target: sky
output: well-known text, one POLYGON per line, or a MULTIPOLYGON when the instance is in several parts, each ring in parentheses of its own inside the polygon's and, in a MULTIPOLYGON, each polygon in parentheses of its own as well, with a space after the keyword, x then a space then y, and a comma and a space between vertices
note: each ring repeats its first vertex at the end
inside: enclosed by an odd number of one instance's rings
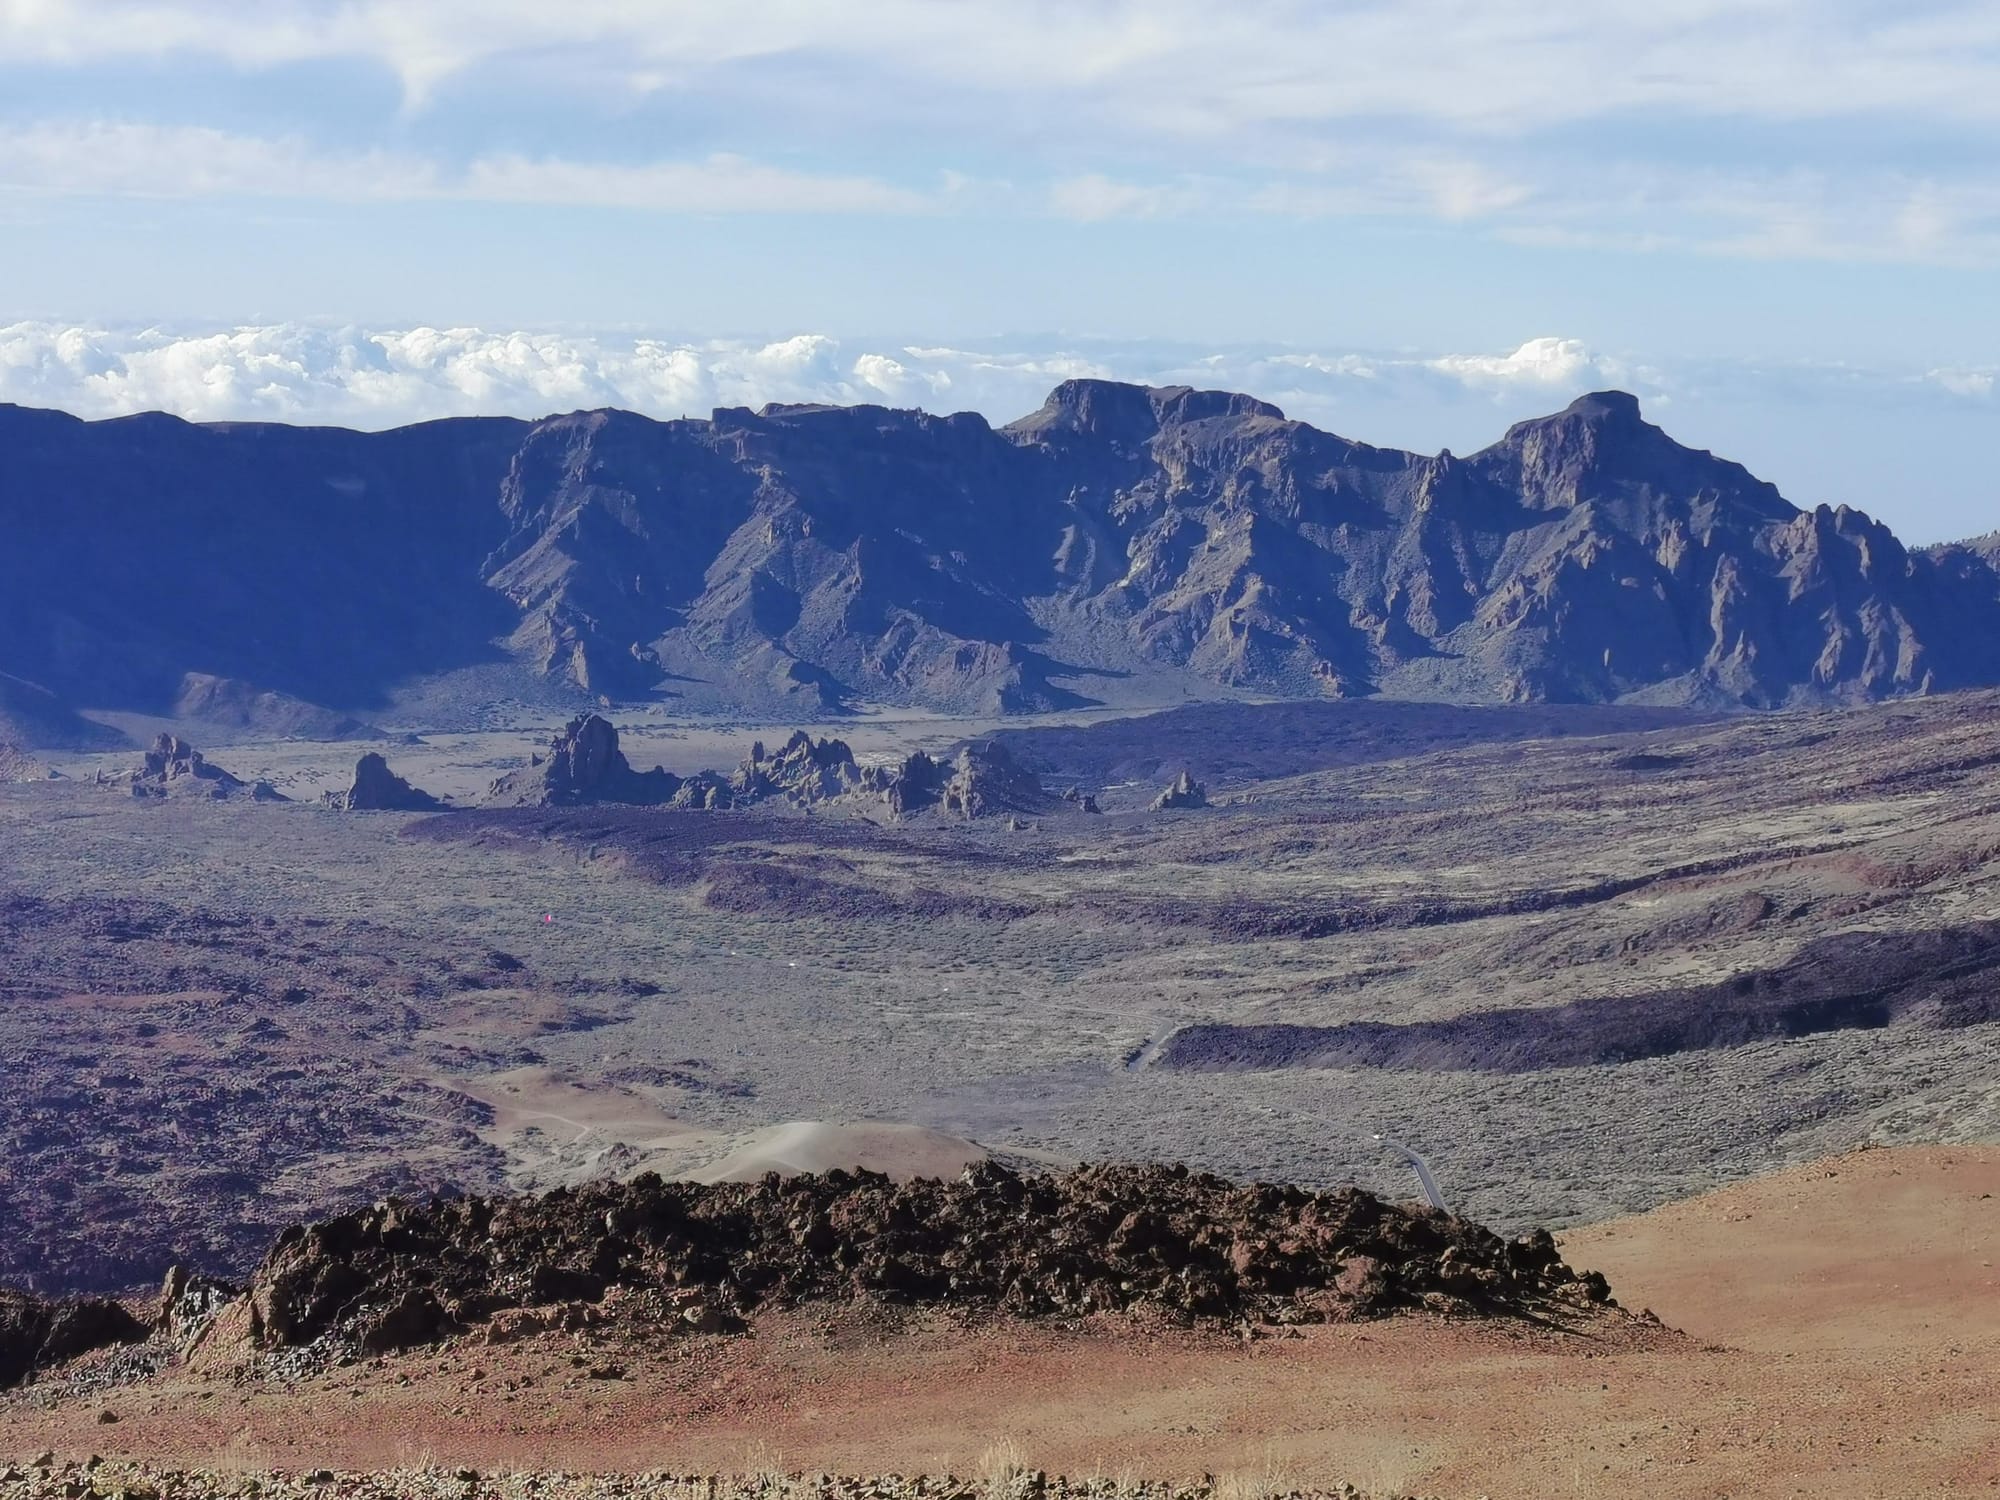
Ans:
POLYGON ((99 416, 140 409, 377 427, 439 415, 621 405, 666 416, 768 400, 863 400, 1018 417, 1070 374, 1243 388, 1352 438, 1465 453, 1586 390, 1618 385, 1681 440, 1743 460, 1802 505, 1852 503, 1922 542, 2000 528, 2000 5, 1991 0, 1059 0, 0 0, 0 398, 99 416))

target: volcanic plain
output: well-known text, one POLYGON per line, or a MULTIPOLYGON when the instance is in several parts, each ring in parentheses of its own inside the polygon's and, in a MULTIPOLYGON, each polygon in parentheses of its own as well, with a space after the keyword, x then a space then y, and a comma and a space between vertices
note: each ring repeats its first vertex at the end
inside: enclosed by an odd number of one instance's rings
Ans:
MULTIPOLYGON (((150 1288, 173 1262, 240 1277, 279 1227, 399 1191, 528 1189, 597 1177, 700 1172, 757 1133, 793 1120, 893 1122, 969 1141, 1013 1163, 1172 1161, 1230 1176, 1414 1194, 1397 1141, 1427 1156, 1452 1207, 1504 1231, 1600 1221, 1864 1143, 1977 1141, 2000 1135, 1991 965, 2000 960, 2000 698, 1968 693, 1865 708, 1729 718, 1672 710, 1353 703, 1194 706, 1155 717, 1009 729, 996 737, 1050 786, 1094 794, 1105 812, 970 820, 597 806, 356 815, 297 800, 142 798, 92 780, 132 752, 56 757, 64 778, 0 787, 6 1003, 1 1009, 0 1277, 48 1294, 150 1288), (1209 807, 1152 812, 1153 796, 1184 769, 1205 786, 1209 807)), ((540 726, 505 745, 390 745, 393 766, 422 786, 448 761, 501 772, 548 732, 540 726)), ((357 745, 207 746, 212 761, 248 777, 282 764, 351 765, 357 745)), ((735 750, 711 734, 677 769, 728 762, 735 750)))

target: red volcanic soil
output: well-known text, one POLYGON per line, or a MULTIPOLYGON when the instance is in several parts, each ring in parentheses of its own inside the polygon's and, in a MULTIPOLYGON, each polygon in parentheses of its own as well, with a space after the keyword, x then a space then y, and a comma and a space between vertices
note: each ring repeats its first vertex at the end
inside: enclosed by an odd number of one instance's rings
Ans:
POLYGON ((377 1467, 423 1460, 495 1468, 738 1471, 755 1466, 854 1473, 971 1471, 988 1448, 1005 1442, 1048 1471, 1159 1476, 1239 1474, 1283 1487, 1351 1483, 1453 1496, 1925 1496, 2000 1493, 2000 1147, 1879 1150, 1850 1154, 1567 1235, 1570 1263, 1602 1269, 1627 1307, 1649 1306, 1684 1337, 1619 1323, 1582 1334, 1414 1317, 1276 1331, 1248 1341, 1114 1317, 1072 1326, 847 1307, 764 1315, 748 1337, 631 1340, 587 1331, 490 1346, 474 1339, 287 1381, 183 1370, 43 1408, 24 1393, 0 1403, 0 1456, 41 1451, 291 1470, 377 1467))

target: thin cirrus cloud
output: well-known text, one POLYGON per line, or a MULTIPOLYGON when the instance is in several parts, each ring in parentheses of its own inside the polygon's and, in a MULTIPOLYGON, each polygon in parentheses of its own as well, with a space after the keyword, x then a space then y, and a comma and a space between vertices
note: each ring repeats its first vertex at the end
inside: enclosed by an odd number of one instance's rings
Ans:
POLYGON ((778 168, 724 153, 699 160, 639 164, 596 164, 510 154, 479 158, 457 171, 414 153, 382 150, 331 153, 298 138, 268 139, 209 128, 116 122, 81 122, 0 129, 0 184, 19 190, 62 195, 106 195, 172 198, 231 197, 382 201, 439 199, 638 208, 680 212, 902 213, 930 211, 925 195, 859 175, 818 175, 778 168))
POLYGON ((1007 8, 917 0, 769 0, 754 22, 727 4, 576 0, 557 8, 519 0, 269 0, 250 8, 190 0, 0 0, 0 66, 117 90, 119 122, 17 119, 0 134, 0 183, 26 191, 466 199, 700 213, 966 213, 1082 220, 1385 215, 1474 227, 1521 246, 1576 250, 1666 250, 1753 260, 1825 260, 1983 267, 2000 263, 2000 197, 1993 126, 2000 121, 2000 10, 1982 0, 1612 0, 1567 10, 1534 0, 1401 0, 1395 5, 1323 5, 1300 0, 1024 0, 1007 8), (402 85, 400 121, 341 95, 312 126, 239 124, 236 134, 144 119, 146 89, 114 74, 134 62, 268 74, 299 67, 375 69, 402 85), (634 162, 633 141, 695 138, 703 150, 634 162), (830 173, 796 164, 801 145, 840 161, 830 173), (504 148, 488 137, 496 113, 510 122, 504 148))
MULTIPOLYGON (((3 0, 0 33, 9 57, 68 67, 131 58, 210 56, 246 70, 339 59, 389 70, 420 100, 445 82, 515 57, 534 56, 555 80, 640 91, 714 86, 718 75, 784 58, 971 93, 968 111, 998 96, 1087 98, 1101 121, 1182 137, 1369 117, 1428 118, 1477 129, 1520 131, 1640 109, 1722 118, 1813 119, 1895 110, 1933 119, 1990 123, 2000 116, 2000 93, 1993 86, 2000 17, 1978 0, 1609 0, 1569 11, 1534 0, 1402 0, 1394 6, 1319 5, 1302 0, 1242 0, 1224 8, 1199 0, 1029 0, 1004 8, 910 0, 767 0, 750 25, 737 7, 630 0, 573 0, 559 8, 516 0, 266 0, 255 7, 222 7, 205 0, 3 0)), ((885 107, 880 95, 849 100, 855 113, 885 107)))
POLYGON ((1546 182, 1466 156, 1423 148, 1345 151, 1323 159, 1312 177, 1246 179, 1192 174, 1142 181, 1091 171, 1029 184, 942 171, 920 186, 859 172, 817 173, 721 152, 693 160, 606 162, 508 152, 477 156, 459 166, 406 149, 328 150, 304 139, 122 121, 62 121, 0 128, 0 188, 41 195, 403 202, 430 200, 576 206, 664 213, 1037 217, 1087 222, 1205 217, 1317 220, 1360 215, 1485 222, 1500 239, 1560 248, 1670 248, 1743 257, 1984 264, 2000 261, 2000 188, 1991 181, 1948 183, 1882 171, 1839 181, 1820 173, 1615 172, 1605 177, 1569 168, 1546 182))

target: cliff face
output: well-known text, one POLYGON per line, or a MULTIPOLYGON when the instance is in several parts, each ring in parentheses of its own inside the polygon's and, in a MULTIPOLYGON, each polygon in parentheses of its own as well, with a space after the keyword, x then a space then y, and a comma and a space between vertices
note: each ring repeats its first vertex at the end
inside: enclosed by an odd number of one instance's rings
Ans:
POLYGON ((1031 711, 1097 700, 1259 694, 1775 704, 2000 683, 2000 585, 1989 548, 1911 551, 1858 511, 1800 510, 1736 464, 1676 444, 1620 392, 1591 395, 1465 459, 1370 448, 1314 429, 1246 396, 1074 380, 1013 425, 881 408, 777 407, 664 423, 613 411, 541 421, 455 420, 377 434, 267 426, 195 426, 158 416, 88 424, 54 413, 0 407, 0 669, 84 704, 157 709, 193 671, 344 708, 365 708, 405 682, 477 666, 531 689, 815 713, 870 700, 958 710, 1031 711))

